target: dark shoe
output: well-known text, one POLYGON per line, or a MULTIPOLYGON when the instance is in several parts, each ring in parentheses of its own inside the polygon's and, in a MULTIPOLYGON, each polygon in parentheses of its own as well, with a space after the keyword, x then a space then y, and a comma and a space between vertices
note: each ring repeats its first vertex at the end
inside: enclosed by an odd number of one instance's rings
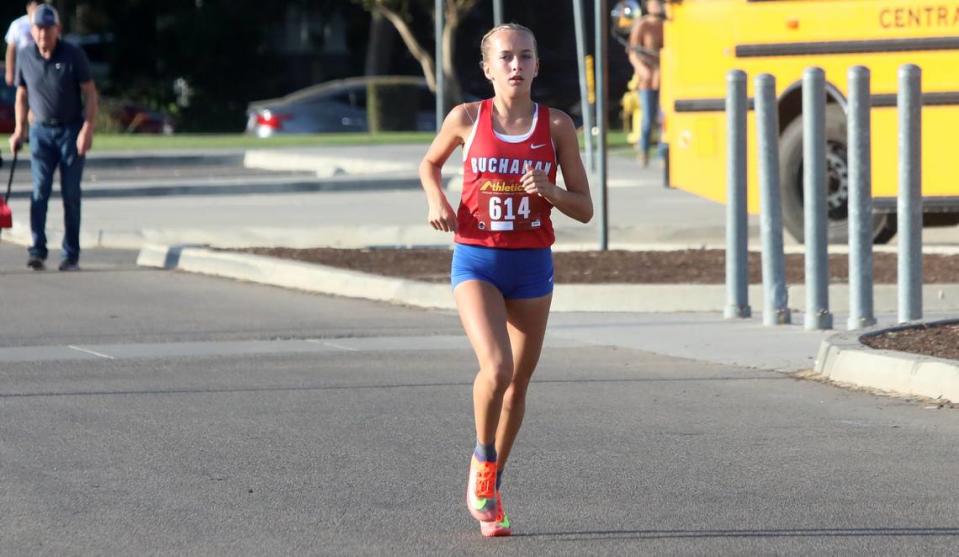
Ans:
POLYGON ((35 271, 41 271, 45 269, 44 261, 42 258, 35 256, 30 256, 27 262, 27 266, 35 271))
POLYGON ((68 272, 79 271, 80 269, 77 261, 63 260, 59 266, 59 271, 68 272))

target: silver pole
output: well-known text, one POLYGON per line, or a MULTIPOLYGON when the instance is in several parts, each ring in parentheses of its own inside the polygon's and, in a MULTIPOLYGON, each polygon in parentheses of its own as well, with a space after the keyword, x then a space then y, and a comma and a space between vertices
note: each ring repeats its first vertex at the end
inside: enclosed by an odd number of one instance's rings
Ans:
POLYGON ((585 58, 586 54, 585 39, 585 20, 582 0, 573 0, 574 12, 574 23, 579 72, 579 78, 582 118, 584 135, 586 167, 588 171, 593 171, 595 167, 593 157, 593 139, 592 135, 593 121, 591 106, 588 97, 586 69, 585 58))
POLYGON ((443 35, 445 14, 444 11, 444 0, 435 0, 435 70, 436 92, 436 130, 440 131, 445 114, 445 80, 442 66, 443 54, 443 35))
POLYGON ((502 0, 493 0, 494 26, 500 26, 503 22, 503 4, 502 0))
POLYGON ((923 213, 921 183, 921 68, 911 64, 900 67, 898 100, 899 120, 899 186, 897 211, 898 225, 898 321, 903 322, 922 319, 922 223, 923 213))
POLYGON ((874 312, 872 230, 871 159, 871 124, 870 71, 864 66, 853 66, 848 73, 849 90, 848 99, 848 133, 847 137, 849 164, 849 315, 847 326, 850 331, 876 324, 874 312))
POLYGON ((748 303, 748 248, 747 225, 747 155, 746 151, 747 139, 747 76, 742 70, 732 70, 727 75, 727 95, 726 104, 728 147, 727 175, 726 238, 726 277, 727 303, 724 313, 726 319, 751 317, 751 309, 748 303))
POLYGON ((826 195, 825 86, 825 76, 822 69, 813 67, 806 70, 803 76, 803 101, 802 116, 803 120, 804 178, 804 217, 806 310, 804 324, 806 330, 831 329, 833 320, 829 309, 828 296, 829 277, 826 216, 827 208, 826 195))
POLYGON ((760 74, 755 81, 755 105, 757 116, 761 214, 762 272, 764 295, 763 323, 768 326, 791 323, 791 315, 788 305, 788 293, 785 281, 785 270, 783 246, 782 211, 780 198, 778 140, 779 133, 775 78, 769 74, 760 74))
POLYGON ((598 134, 598 171, 597 176, 600 195, 600 228, 599 249, 605 252, 608 248, 608 202, 607 179, 607 136, 608 116, 606 106, 607 76, 608 13, 607 8, 607 0, 595 0, 595 31, 596 45, 595 49, 596 63, 595 73, 596 91, 596 103, 598 134))

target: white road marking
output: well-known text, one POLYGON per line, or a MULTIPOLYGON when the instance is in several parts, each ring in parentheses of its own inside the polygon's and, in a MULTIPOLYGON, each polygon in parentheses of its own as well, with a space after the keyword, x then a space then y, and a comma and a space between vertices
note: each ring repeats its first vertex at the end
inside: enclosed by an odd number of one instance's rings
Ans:
POLYGON ((91 350, 72 345, 68 345, 68 348, 78 351, 94 355, 103 358, 112 360, 116 358, 106 354, 101 353, 91 350))
POLYGON ((354 348, 350 347, 319 339, 307 339, 307 342, 318 344, 346 351, 357 352, 361 350, 354 348))

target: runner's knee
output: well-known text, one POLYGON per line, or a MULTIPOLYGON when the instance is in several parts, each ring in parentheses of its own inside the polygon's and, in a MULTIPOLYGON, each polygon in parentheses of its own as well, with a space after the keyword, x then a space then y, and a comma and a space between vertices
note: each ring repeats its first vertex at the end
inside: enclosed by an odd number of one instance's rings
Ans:
POLYGON ((488 362, 481 366, 480 372, 480 376, 490 384, 493 390, 499 393, 504 392, 510 385, 512 378, 513 371, 511 361, 502 361, 488 362))
POLYGON ((513 382, 506 391, 503 401, 503 409, 507 411, 511 410, 513 407, 525 404, 528 387, 528 382, 520 384, 513 382))

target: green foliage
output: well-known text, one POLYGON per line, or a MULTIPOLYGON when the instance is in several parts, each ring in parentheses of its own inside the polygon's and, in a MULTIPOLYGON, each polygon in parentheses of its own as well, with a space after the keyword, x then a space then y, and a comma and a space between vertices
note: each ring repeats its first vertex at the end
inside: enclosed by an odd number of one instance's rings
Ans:
POLYGON ((117 112, 118 108, 113 101, 101 97, 98 111, 95 122, 95 129, 98 134, 102 133, 111 134, 124 132, 125 128, 118 117, 117 112))
POLYGON ((246 105, 250 100, 276 94, 272 87, 279 65, 266 47, 267 32, 283 13, 286 5, 300 0, 276 0, 266 5, 258 0, 95 0, 77 0, 91 16, 85 20, 86 32, 111 33, 114 39, 105 51, 111 74, 109 81, 100 85, 105 94, 137 102, 178 116, 177 128, 181 130, 242 130, 246 105), (186 79, 195 93, 188 107, 178 107, 172 83, 179 78, 186 79))

